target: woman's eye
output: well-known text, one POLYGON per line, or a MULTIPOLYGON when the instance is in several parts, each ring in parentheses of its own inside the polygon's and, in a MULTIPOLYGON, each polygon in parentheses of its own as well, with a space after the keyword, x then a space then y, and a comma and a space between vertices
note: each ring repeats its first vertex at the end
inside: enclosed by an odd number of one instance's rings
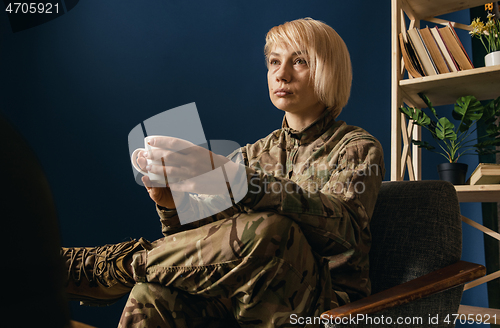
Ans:
POLYGON ((273 59, 271 60, 270 61, 270 65, 275 65, 279 64, 279 61, 274 59, 273 59))
POLYGON ((306 60, 301 58, 297 58, 295 61, 295 64, 303 65, 307 65, 307 61, 306 60))

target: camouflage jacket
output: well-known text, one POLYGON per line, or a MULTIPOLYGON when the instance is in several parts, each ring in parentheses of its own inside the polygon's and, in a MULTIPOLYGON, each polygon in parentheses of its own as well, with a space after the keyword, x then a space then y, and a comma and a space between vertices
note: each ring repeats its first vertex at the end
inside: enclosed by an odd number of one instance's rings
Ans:
POLYGON ((368 257, 371 241, 369 224, 381 183, 385 172, 382 147, 378 141, 363 129, 348 125, 344 122, 334 120, 329 111, 325 111, 316 121, 301 131, 296 131, 288 127, 284 118, 282 128, 253 144, 249 144, 241 148, 246 171, 249 190, 245 197, 234 206, 211 217, 181 226, 178 222, 175 211, 158 208, 165 235, 202 225, 243 212, 273 211, 288 216, 299 224, 314 251, 329 262, 332 286, 339 296, 348 302, 370 295, 371 288, 368 273, 369 268, 368 257))

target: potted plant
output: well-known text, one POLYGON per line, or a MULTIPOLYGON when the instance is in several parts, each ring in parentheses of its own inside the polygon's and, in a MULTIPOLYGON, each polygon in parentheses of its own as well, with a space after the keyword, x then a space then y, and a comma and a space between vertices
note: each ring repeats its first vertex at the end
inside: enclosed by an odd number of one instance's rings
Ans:
POLYGON ((460 157, 470 154, 489 154, 499 152, 494 147, 500 144, 500 128, 496 119, 500 116, 500 97, 484 105, 473 96, 460 97, 455 104, 452 113, 453 118, 459 122, 457 127, 445 116, 439 117, 428 97, 421 93, 419 95, 433 114, 435 121, 421 109, 404 106, 399 109, 408 118, 413 120, 415 124, 423 127, 429 131, 440 148, 437 149, 426 141, 411 140, 420 147, 439 154, 446 158, 447 162, 437 166, 441 179, 449 181, 455 184, 464 184, 467 165, 462 163, 457 163, 460 157), (485 134, 473 138, 471 134, 477 130, 478 125, 485 125, 485 134), (453 177, 446 177, 450 172, 453 177), (458 176, 452 173, 457 171, 458 176))
POLYGON ((500 65, 500 19, 493 14, 489 13, 487 17, 488 21, 484 23, 478 18, 474 19, 471 24, 472 31, 468 32, 472 35, 471 36, 479 38, 486 50, 487 54, 485 57, 485 66, 500 65))

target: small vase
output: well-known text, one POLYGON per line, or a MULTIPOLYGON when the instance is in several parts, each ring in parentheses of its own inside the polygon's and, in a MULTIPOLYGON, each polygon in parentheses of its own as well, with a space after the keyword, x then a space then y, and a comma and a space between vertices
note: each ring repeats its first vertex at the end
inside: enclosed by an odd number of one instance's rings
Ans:
POLYGON ((496 51, 490 53, 485 56, 485 66, 487 67, 496 65, 500 65, 500 51, 496 51))
POLYGON ((437 166, 438 172, 440 179, 446 181, 450 182, 455 185, 464 185, 467 171, 469 165, 462 163, 442 163, 437 166))

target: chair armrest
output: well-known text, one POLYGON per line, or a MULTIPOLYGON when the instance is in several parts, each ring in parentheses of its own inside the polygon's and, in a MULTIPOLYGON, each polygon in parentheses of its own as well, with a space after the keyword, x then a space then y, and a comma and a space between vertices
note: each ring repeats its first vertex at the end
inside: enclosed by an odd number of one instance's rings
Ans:
POLYGON ((392 307, 408 303, 414 300, 422 298, 468 282, 483 276, 486 274, 486 268, 481 265, 463 261, 458 262, 407 282, 362 299, 322 313, 322 317, 334 318, 338 318, 360 314, 371 314, 392 307))
POLYGON ((94 328, 96 327, 92 326, 76 321, 72 320, 70 322, 70 326, 67 328, 94 328))

